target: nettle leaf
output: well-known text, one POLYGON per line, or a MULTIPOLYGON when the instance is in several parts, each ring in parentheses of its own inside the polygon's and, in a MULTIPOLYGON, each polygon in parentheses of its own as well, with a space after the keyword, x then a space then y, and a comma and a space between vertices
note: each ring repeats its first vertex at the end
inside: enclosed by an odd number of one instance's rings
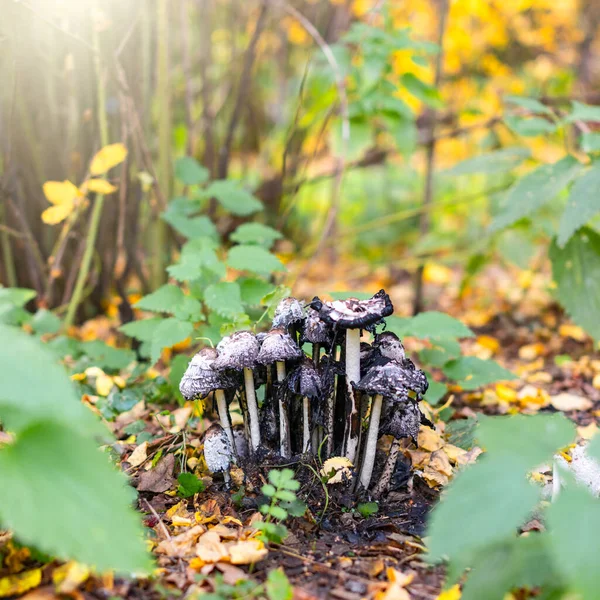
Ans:
POLYGON ((562 250, 558 246, 555 240, 551 245, 549 253, 552 264, 553 278, 557 285, 556 296, 576 323, 582 327, 597 340, 600 340, 600 321, 597 317, 600 306, 600 234, 585 226, 573 236, 562 250))
POLYGON ((136 308, 149 311, 169 313, 177 316, 182 319, 190 318, 194 318, 201 315, 201 305, 199 301, 189 296, 185 295, 180 287, 170 284, 166 284, 157 289, 156 291, 142 298, 135 304, 136 308))
POLYGON ((457 576, 464 568, 475 564, 479 553, 483 552, 491 544, 500 543, 516 535, 516 530, 532 512, 539 499, 539 489, 527 480, 528 472, 551 457, 555 451, 571 442, 575 436, 575 426, 561 414, 528 416, 520 415, 505 417, 480 417, 481 421, 476 433, 479 444, 487 450, 477 463, 458 475, 445 492, 445 496, 432 513, 428 530, 430 559, 433 563, 449 557, 457 576))
POLYGON ((225 266, 219 259, 215 250, 215 242, 209 238, 198 238, 187 242, 182 249, 179 263, 166 268, 170 276, 180 281, 188 281, 200 278, 205 270, 214 274, 219 278, 224 277, 226 272, 225 266))
POLYGON ((531 98, 509 95, 504 97, 505 101, 516 106, 526 109, 533 113, 541 114, 545 114, 550 116, 554 115, 553 111, 547 106, 537 99, 531 98))
POLYGON ((460 321, 444 313, 436 311, 427 311, 421 313, 414 317, 403 318, 394 316, 389 317, 387 321, 387 327, 401 338, 407 336, 422 339, 454 339, 474 336, 473 332, 465 325, 460 321))
POLYGON ((240 284, 241 297, 243 303, 250 306, 258 306, 266 295, 273 290, 274 285, 263 279, 255 278, 242 278, 238 280, 239 286, 240 284))
POLYGON ((446 376, 453 380, 465 390, 473 390, 497 381, 513 380, 518 378, 514 374, 500 366, 499 364, 492 360, 483 360, 476 357, 468 356, 463 356, 448 363, 443 367, 443 371, 446 376))
POLYGON ((425 399, 430 405, 434 406, 438 404, 442 398, 446 395, 447 391, 447 387, 445 384, 435 381, 429 373, 428 376, 429 386, 425 395, 425 399))
POLYGON ((267 275, 273 272, 283 271, 287 270, 278 258, 262 247, 250 245, 237 245, 230 249, 227 260, 227 264, 232 268, 267 275))
POLYGON ((591 495, 588 490, 572 483, 562 490, 558 498, 548 509, 547 520, 550 533, 550 547, 556 569, 569 584, 568 588, 570 592, 580 593, 582 598, 593 598, 597 596, 600 583, 600 572, 597 567, 597 557, 600 550, 600 539, 598 535, 600 528, 600 501, 591 495))
POLYGON ((504 117, 504 121, 509 128, 516 134, 526 137, 535 137, 541 135, 546 135, 555 132, 558 127, 557 123, 546 119, 542 117, 521 117, 509 115, 504 117))
MULTIPOLYGON (((15 443, 4 446, 0 452, 0 471, 3 475, 0 490, 0 520, 4 526, 12 529, 22 542, 33 545, 43 551, 64 560, 71 559, 94 566, 98 571, 115 570, 122 573, 150 571, 151 563, 144 546, 141 523, 130 505, 131 497, 125 478, 110 465, 108 456, 97 450, 93 439, 72 428, 77 422, 62 425, 49 421, 42 421, 34 424, 19 434, 15 443)), ((50 394, 53 386, 40 375, 29 377, 27 387, 21 390, 23 400, 32 392, 31 385, 38 381, 50 394)))
POLYGON ((58 332, 62 325, 60 318, 50 311, 46 309, 39 309, 31 319, 30 324, 36 334, 53 334, 58 332))
POLYGON ((461 348, 459 342, 452 338, 448 339, 437 340, 432 343, 432 347, 423 349, 419 353, 419 358, 424 363, 436 367, 441 367, 451 360, 458 358, 461 354, 461 348))
POLYGON ((233 318, 237 315, 244 312, 244 308, 241 298, 240 286, 235 282, 220 282, 207 287, 204 294, 204 301, 207 306, 211 310, 226 318, 233 318))
POLYGON ((186 185, 199 185, 208 181, 210 174, 208 170, 192 157, 182 157, 175 161, 175 177, 180 181, 186 185))
POLYGON ((180 497, 188 498, 205 489, 205 483, 192 473, 181 473, 178 477, 178 482, 179 484, 177 492, 180 497))
POLYGON ((507 172, 519 165, 531 155, 531 151, 526 148, 513 147, 487 153, 462 161, 444 173, 447 175, 455 176, 460 175, 483 174, 493 174, 507 172))
POLYGON ((93 340, 82 342, 80 346, 81 351, 88 356, 95 365, 103 369, 116 370, 120 370, 125 368, 135 360, 136 356, 132 350, 112 347, 108 345, 100 340, 93 340))
POLYGON ((499 213, 495 216, 489 231, 494 232, 514 224, 521 219, 530 215, 552 200, 578 176, 583 167, 575 157, 569 155, 555 163, 543 165, 518 180, 510 189, 500 207, 499 213))
POLYGON ((285 573, 282 568, 277 568, 279 569, 273 570, 269 573, 265 583, 265 588, 267 596, 270 600, 292 600, 294 594, 294 590, 285 573))
POLYGON ((176 231, 185 237, 190 239, 208 237, 214 239, 218 239, 218 233, 215 224, 206 216, 200 216, 192 217, 176 210, 169 208, 160 217, 171 225, 176 231))
POLYGON ((275 241, 283 238, 283 235, 278 231, 268 226, 258 223, 244 223, 237 228, 230 236, 231 240, 240 244, 255 244, 264 246, 269 250, 275 241))
POLYGON ((590 122, 600 122, 600 106, 592 106, 577 101, 573 101, 572 106, 572 112, 565 118, 565 122, 571 123, 579 121, 590 122))
POLYGON ((564 213, 562 215, 558 233, 558 245, 563 248, 573 234, 582 226, 586 224, 590 219, 600 213, 600 161, 591 166, 574 184, 571 190, 564 213))
POLYGON ((234 215, 243 216, 247 216, 263 209, 262 203, 254 196, 243 188, 236 182, 232 180, 219 180, 211 183, 204 191, 207 196, 216 198, 223 207, 234 215))
POLYGON ((164 319, 161 317, 154 317, 130 322, 121 326, 118 330, 129 336, 143 342, 147 342, 151 341, 155 331, 158 326, 164 319))
POLYGON ((103 435, 107 433, 104 428, 78 398, 73 384, 66 375, 64 368, 56 361, 54 356, 35 338, 16 328, 0 325, 0 372, 0 418, 8 428, 17 432, 33 422, 44 420, 62 423, 75 428, 83 434, 91 435, 98 434, 103 435))
POLYGON ((156 363, 159 359, 163 349, 168 348, 187 339, 192 333, 194 328, 190 322, 180 320, 176 318, 167 318, 161 320, 160 324, 155 328, 151 343, 151 360, 152 364, 156 363))

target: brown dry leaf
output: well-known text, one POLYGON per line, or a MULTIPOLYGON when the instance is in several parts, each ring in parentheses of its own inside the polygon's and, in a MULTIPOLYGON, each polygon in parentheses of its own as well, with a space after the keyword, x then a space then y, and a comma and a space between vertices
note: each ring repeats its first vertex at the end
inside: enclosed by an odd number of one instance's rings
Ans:
POLYGON ((146 441, 136 447, 127 460, 134 468, 142 464, 147 458, 147 452, 148 442, 146 441))
POLYGON ((189 405, 190 406, 185 406, 172 411, 171 416, 172 414, 175 425, 169 429, 170 433, 178 433, 184 429, 193 411, 193 406, 189 405))
POLYGON ((443 486, 447 485, 449 481, 449 477, 429 466, 427 466, 422 472, 421 476, 427 483, 429 487, 434 488, 438 486, 443 486))
POLYGON ((588 336, 581 327, 575 325, 569 324, 564 324, 559 327, 559 335, 562 337, 569 337, 577 341, 582 342, 586 340, 588 336))
POLYGON ((418 448, 432 452, 440 449, 444 446, 445 442, 441 437, 437 431, 428 427, 421 425, 418 437, 418 448))
POLYGON ((0 597, 19 596, 41 584, 42 577, 42 571, 40 567, 36 569, 29 570, 18 574, 0 578, 0 597))
POLYGON ((38 588, 28 593, 24 596, 22 596, 21 600, 59 600, 59 596, 57 596, 51 586, 43 586, 45 587, 38 588))
POLYGON ((465 453, 467 454, 462 455, 457 458, 457 465, 463 466, 474 463, 479 455, 483 453, 482 448, 475 446, 465 453))
POLYGON ((451 463, 455 464, 459 461, 459 457, 461 457, 467 454, 467 451, 457 446, 447 443, 442 449, 448 457, 451 463))
POLYGON ((219 521, 221 516, 221 511, 219 506, 216 500, 212 499, 203 503, 195 514, 195 519, 197 523, 201 524, 205 524, 210 523, 214 521, 219 521))
POLYGON ((164 492, 171 488, 174 483, 173 473, 175 458, 173 454, 166 454, 157 464, 153 469, 141 473, 137 487, 138 491, 148 491, 158 493, 164 492))
POLYGON ((543 343, 536 343, 528 344, 521 347, 518 352, 518 355, 521 360, 531 361, 543 355, 545 351, 545 347, 543 343))
POLYGON ((263 542, 259 540, 247 540, 243 541, 240 541, 230 544, 227 548, 229 552, 230 558, 232 564, 250 564, 258 562, 266 557, 268 553, 268 551, 263 542))
POLYGON ((238 539, 239 535, 239 531, 233 528, 228 527, 222 523, 210 528, 210 532, 211 531, 218 534, 222 539, 227 540, 233 540, 238 539))
POLYGON ((59 594, 72 594, 83 583, 90 577, 90 569, 85 565, 74 561, 70 561, 55 569, 52 574, 52 579, 56 589, 59 594))
POLYGON ((204 564, 209 563, 215 563, 229 559, 229 554, 228 550, 222 542, 221 544, 220 536, 216 533, 209 531, 201 535, 196 546, 195 551, 196 555, 204 564))
POLYGON ((145 401, 141 400, 128 411, 124 412, 120 414, 116 417, 115 421, 117 425, 117 429, 120 429, 142 418, 145 414, 146 410, 145 401))
POLYGON ((236 585, 240 581, 248 579, 248 574, 240 568, 235 566, 231 564, 221 562, 216 564, 216 568, 223 574, 223 580, 225 584, 230 585, 236 585))
POLYGON ((550 403, 555 409, 567 412, 574 410, 588 410, 593 406, 593 402, 587 398, 579 395, 568 393, 562 393, 550 397, 550 403))
MULTIPOLYGON (((7 534, 3 534, 2 539, 6 535, 6 547, 7 551, 4 557, 4 566, 8 569, 9 573, 17 573, 23 570, 25 561, 31 556, 30 550, 25 547, 18 547, 14 545, 11 538, 7 534)), ((2 545, 0 542, 0 548, 2 545)))
POLYGON ((442 448, 442 450, 434 451, 431 455, 429 463, 429 467, 449 477, 451 477, 453 473, 453 470, 448 457, 442 448))
POLYGON ((425 467, 428 462, 430 457, 430 453, 425 451, 419 450, 410 450, 410 449, 405 452, 410 456, 413 468, 417 469, 421 469, 425 467))
POLYGON ((174 557, 180 557, 189 556, 192 552, 193 547, 197 542, 199 537, 206 532, 206 527, 201 525, 197 525, 184 532, 169 539, 164 540, 159 543, 155 550, 156 553, 174 557))
POLYGON ((166 520, 171 520, 175 517, 182 517, 184 518, 189 517, 189 513, 187 509, 187 500, 182 500, 176 504, 172 506, 166 511, 165 516, 166 520))
POLYGON ((405 588, 405 586, 410 584, 414 578, 414 574, 405 574, 393 568, 388 568, 386 572, 388 578, 389 584, 385 591, 379 592, 375 595, 376 600, 411 600, 409 593, 405 588))

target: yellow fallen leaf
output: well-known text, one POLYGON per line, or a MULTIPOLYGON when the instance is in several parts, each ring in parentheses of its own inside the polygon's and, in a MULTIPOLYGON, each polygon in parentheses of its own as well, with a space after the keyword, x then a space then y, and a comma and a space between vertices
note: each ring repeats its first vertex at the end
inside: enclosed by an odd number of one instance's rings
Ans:
POLYGON ((491 336, 486 335, 478 336, 476 340, 479 345, 489 350, 493 353, 497 352, 500 347, 500 342, 495 338, 491 336))
POLYGON ((191 526, 192 524, 192 519, 188 517, 183 517, 175 515, 174 517, 173 515, 172 522, 171 520, 173 526, 178 527, 191 526))
POLYGON ((197 542, 199 537, 206 532, 206 527, 200 525, 196 525, 180 534, 173 536, 169 539, 165 539, 160 542, 156 548, 157 554, 163 554, 174 557, 182 557, 192 555, 192 548, 197 542))
POLYGON ((121 163, 127 157, 127 148, 121 143, 114 143, 106 146, 99 150, 92 160, 90 166, 90 171, 92 175, 101 175, 105 173, 115 166, 121 163))
POLYGON ((27 591, 40 585, 42 578, 42 572, 41 568, 37 568, 14 575, 0 578, 0 597, 20 596, 27 591))
POLYGON ((112 389, 114 385, 112 377, 103 373, 96 378, 95 385, 97 394, 104 397, 108 396, 112 389))
POLYGON ((52 574, 52 578, 57 592, 61 594, 71 594, 83 583, 90 577, 90 569, 85 565, 74 561, 70 561, 55 569, 52 574))
POLYGON ((550 397, 550 403, 555 409, 566 412, 574 410, 588 410, 593 406, 593 402, 587 398, 579 395, 568 393, 562 393, 550 397))
POLYGON ((442 448, 441 450, 438 450, 432 453, 430 459, 428 466, 433 469, 449 477, 453 475, 453 470, 449 460, 449 458, 442 448))
POLYGON ((435 488, 439 486, 443 486, 447 485, 449 481, 449 477, 446 475, 427 465, 423 470, 421 476, 427 483, 431 488, 435 488))
POLYGON ((220 540, 220 536, 216 533, 209 531, 200 536, 195 550, 197 557, 201 559, 204 563, 215 563, 229 558, 229 553, 226 547, 220 540))
POLYGON ((600 389, 600 373, 599 373, 595 375, 593 379, 592 384, 595 389, 600 389))
POLYGON ((506 402, 514 402, 517 398, 517 394, 516 390, 504 384, 497 384, 495 387, 495 391, 498 398, 506 402))
POLYGON ((449 283, 452 278, 452 270, 440 264, 434 263, 427 263, 424 268, 423 275, 424 282, 442 285, 449 283))
POLYGON ((581 342, 587 340, 587 335, 584 330, 580 327, 572 324, 564 324, 559 327, 559 335, 563 337, 569 337, 577 341, 581 342))
POLYGON ((459 600, 461 597, 461 591, 458 583, 451 588, 442 592, 442 593, 437 596, 436 600, 459 600))
POLYGON ((320 474, 325 477, 328 477, 327 484, 339 484, 352 478, 352 470, 353 464, 347 457, 332 457, 325 461, 321 469, 320 474))
POLYGON ((534 360, 543 354, 545 350, 545 346, 540 343, 534 343, 525 345, 519 348, 518 355, 523 360, 530 361, 534 360))
POLYGON ((117 189, 114 185, 103 179, 91 179, 87 181, 86 186, 89 191, 104 195, 110 194, 114 193, 117 189))
POLYGON ((238 519, 232 516, 225 516, 222 521, 221 523, 224 525, 233 524, 238 526, 241 527, 243 526, 243 523, 238 519))
POLYGON ((421 425, 418 436, 418 448, 433 452, 442 448, 445 443, 437 431, 428 427, 421 425))
POLYGON ((174 505, 166 511, 165 516, 168 520, 172 520, 175 516, 184 517, 188 517, 187 505, 187 501, 183 500, 178 503, 174 505))
POLYGON ((450 462, 456 464, 462 456, 466 455, 467 451, 457 446, 448 443, 441 448, 449 458, 450 462))
POLYGON ((232 564, 251 564, 259 561, 267 557, 268 551, 263 542, 259 540, 246 540, 236 542, 228 546, 229 555, 232 564))

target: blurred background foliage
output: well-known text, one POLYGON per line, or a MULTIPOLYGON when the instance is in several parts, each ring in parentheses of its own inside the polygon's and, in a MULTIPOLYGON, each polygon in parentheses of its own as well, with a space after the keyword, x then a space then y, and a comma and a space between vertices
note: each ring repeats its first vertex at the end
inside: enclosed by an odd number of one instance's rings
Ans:
POLYGON ((102 122, 108 142, 122 142, 129 151, 127 159, 110 174, 119 189, 104 202, 95 247, 78 314, 80 319, 105 311, 117 296, 122 320, 131 320, 131 293, 149 293, 167 280, 166 266, 178 256, 185 238, 164 214, 180 196, 199 196, 197 188, 175 178, 175 160, 189 155, 207 170, 209 180, 234 179, 265 207, 255 218, 226 208, 214 198, 198 201, 198 212, 212 218, 224 239, 249 217, 282 231, 286 239, 276 240, 274 251, 291 269, 290 283, 308 273, 323 280, 341 272, 378 273, 388 285, 425 270, 425 279, 440 277, 439 265, 455 266, 474 274, 492 255, 522 268, 544 266, 539 239, 549 240, 548 228, 527 224, 491 235, 483 234, 508 186, 537 163, 558 160, 577 132, 574 123, 563 133, 542 128, 525 134, 503 119, 509 97, 537 97, 559 118, 569 110, 572 99, 594 105, 600 68, 597 60, 600 11, 596 3, 573 0, 409 0, 401 1, 353 0, 257 1, 165 0, 87 1, 3 0, 0 28, 0 106, 1 282, 37 290, 38 307, 56 308, 63 313, 73 295, 89 235, 92 206, 84 206, 78 219, 69 225, 46 225, 39 217, 49 205, 41 186, 48 180, 84 181, 92 155, 102 146, 102 122), (447 176, 452 165, 483 153, 517 145, 529 151, 522 159, 504 164, 495 159, 458 177, 447 176))

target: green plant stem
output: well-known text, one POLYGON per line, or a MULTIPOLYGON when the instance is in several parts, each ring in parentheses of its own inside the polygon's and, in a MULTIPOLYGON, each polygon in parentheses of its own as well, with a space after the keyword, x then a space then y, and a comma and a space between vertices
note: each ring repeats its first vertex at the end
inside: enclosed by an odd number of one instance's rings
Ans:
MULTIPOLYGON (((11 243, 9 237, 9 233, 4 230, 0 230, 0 241, 2 249, 2 253, 4 260, 6 276, 6 282, 9 287, 16 287, 17 283, 16 272, 11 243)), ((0 205, 0 222, 2 222, 4 215, 4 210, 3 205, 0 205)))
MULTIPOLYGON (((73 293, 67 311, 63 328, 68 329, 74 322, 75 316, 80 303, 87 278, 89 273, 102 214, 104 195, 98 194, 94 202, 86 243, 85 250, 73 293)), ((92 23, 92 34, 94 53, 94 61, 97 84, 97 110, 101 147, 108 145, 108 125, 105 112, 106 100, 106 91, 101 68, 101 59, 99 38, 95 23, 92 23)))

